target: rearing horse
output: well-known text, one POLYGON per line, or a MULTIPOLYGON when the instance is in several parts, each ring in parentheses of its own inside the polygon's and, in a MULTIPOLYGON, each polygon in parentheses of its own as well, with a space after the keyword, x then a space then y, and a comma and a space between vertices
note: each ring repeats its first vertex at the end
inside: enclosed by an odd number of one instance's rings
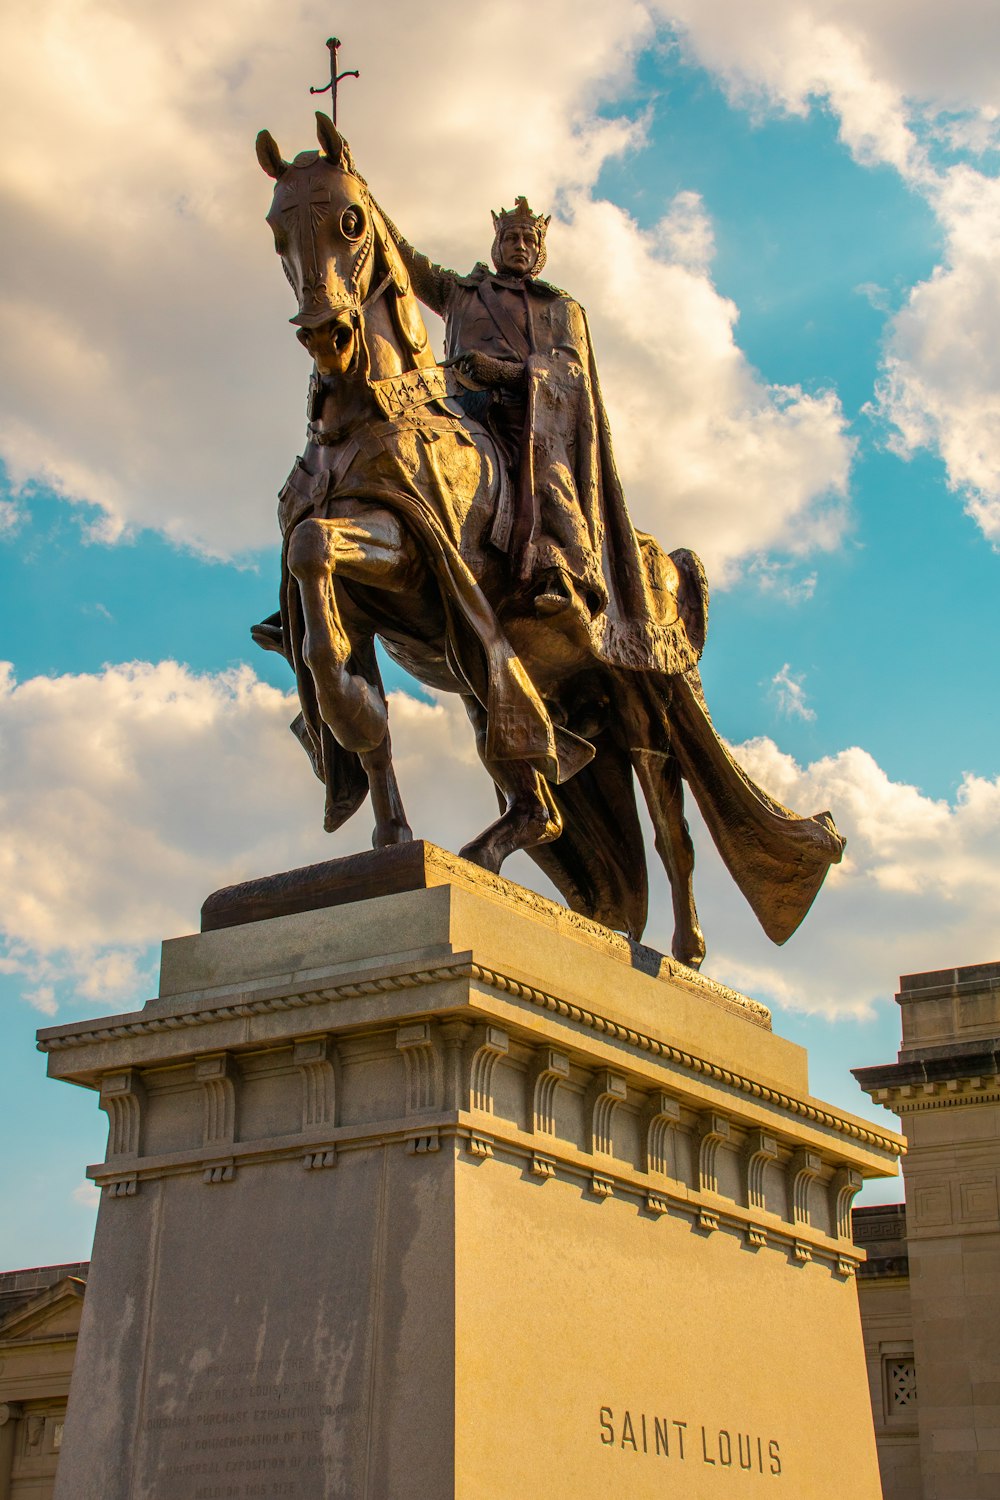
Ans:
POLYGON ((337 828, 371 791, 377 847, 411 838, 392 766, 386 701, 373 651, 376 636, 392 658, 430 688, 460 693, 473 723, 479 753, 498 790, 502 815, 460 853, 494 872, 515 849, 526 849, 577 911, 639 937, 646 921, 647 876, 632 773, 642 786, 673 895, 675 957, 698 968, 705 952, 692 890, 693 852, 682 803, 682 777, 691 785, 720 852, 769 936, 782 943, 798 925, 843 845, 828 814, 799 819, 757 789, 732 759, 707 717, 696 665, 704 640, 708 595, 700 565, 690 552, 667 554, 649 537, 628 536, 675 647, 673 672, 610 669, 573 617, 540 618, 510 585, 507 560, 490 542, 490 527, 509 480, 490 434, 451 401, 393 239, 336 126, 317 116, 320 147, 286 162, 266 130, 257 138, 258 159, 276 184, 268 222, 299 309, 291 321, 314 361, 307 446, 280 494, 279 513, 284 538, 281 617, 255 629, 257 643, 283 652, 295 670, 302 712, 295 728, 327 790, 326 827, 337 828))

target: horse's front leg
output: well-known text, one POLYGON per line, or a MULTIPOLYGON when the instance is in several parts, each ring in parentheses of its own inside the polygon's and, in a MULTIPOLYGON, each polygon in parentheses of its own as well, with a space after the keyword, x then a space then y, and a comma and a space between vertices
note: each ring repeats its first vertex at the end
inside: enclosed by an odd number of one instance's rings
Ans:
POLYGON ((387 733, 387 707, 379 690, 363 676, 348 670, 353 647, 341 618, 335 591, 335 580, 339 578, 389 590, 406 588, 413 572, 413 550, 401 526, 388 512, 374 508, 362 518, 303 519, 294 529, 287 546, 287 565, 298 586, 304 625, 302 655, 314 684, 319 714, 341 746, 364 755, 379 749, 387 733))
POLYGON ((651 750, 633 749, 629 753, 654 825, 655 846, 667 873, 670 884, 674 919, 673 956, 691 968, 698 969, 705 958, 706 948, 695 904, 693 885, 694 849, 683 808, 683 787, 679 764, 673 755, 651 750))
POLYGON ((374 671, 374 682, 347 668, 356 650, 341 620, 334 585, 338 577, 392 591, 412 586, 416 571, 415 553, 408 536, 389 513, 373 507, 364 517, 302 521, 294 531, 288 545, 288 566, 298 585, 304 623, 303 655, 313 681, 320 715, 340 744, 358 753, 369 782, 375 822, 372 841, 375 849, 412 840, 392 762, 387 706, 374 671))
POLYGON ((372 842, 374 849, 412 841, 412 831, 407 819, 392 762, 390 735, 387 729, 382 741, 376 749, 361 754, 360 758, 367 775, 375 820, 372 842))
POLYGON ((475 839, 460 849, 461 856, 497 874, 507 857, 517 851, 555 840, 562 832, 562 819, 544 779, 527 761, 494 761, 486 758, 486 711, 478 701, 470 697, 462 697, 475 730, 479 755, 506 803, 501 816, 475 839))

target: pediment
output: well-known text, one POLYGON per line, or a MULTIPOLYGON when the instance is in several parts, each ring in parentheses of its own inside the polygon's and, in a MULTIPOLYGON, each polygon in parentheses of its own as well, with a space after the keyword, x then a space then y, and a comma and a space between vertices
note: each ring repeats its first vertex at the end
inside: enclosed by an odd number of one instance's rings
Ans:
POLYGON ((30 1337, 58 1336, 78 1333, 86 1283, 77 1277, 66 1277, 24 1303, 0 1321, 0 1341, 30 1337))

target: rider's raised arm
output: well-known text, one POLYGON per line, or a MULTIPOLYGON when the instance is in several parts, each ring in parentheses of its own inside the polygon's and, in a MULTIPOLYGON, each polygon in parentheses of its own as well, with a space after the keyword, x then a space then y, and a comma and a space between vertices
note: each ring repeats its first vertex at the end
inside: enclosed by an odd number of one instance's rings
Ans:
POLYGON ((446 317, 448 307, 457 279, 455 272, 433 262, 409 243, 379 204, 379 210, 410 277, 413 290, 420 301, 441 317, 446 317))

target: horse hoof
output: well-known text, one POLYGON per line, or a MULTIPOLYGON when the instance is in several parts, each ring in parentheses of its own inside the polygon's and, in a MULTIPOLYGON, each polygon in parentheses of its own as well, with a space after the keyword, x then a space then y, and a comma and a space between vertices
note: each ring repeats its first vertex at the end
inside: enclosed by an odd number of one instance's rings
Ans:
POLYGON ((672 949, 672 955, 678 962, 695 971, 699 971, 706 955, 706 945, 702 942, 686 952, 683 945, 675 945, 672 949))
POLYGON ((489 840, 476 840, 462 847, 459 852, 460 857, 490 872, 499 875, 502 866, 504 855, 497 850, 489 840))
POLYGON ((378 849, 413 842, 413 834, 409 824, 393 822, 387 825, 375 827, 372 837, 372 845, 374 849, 378 849))

